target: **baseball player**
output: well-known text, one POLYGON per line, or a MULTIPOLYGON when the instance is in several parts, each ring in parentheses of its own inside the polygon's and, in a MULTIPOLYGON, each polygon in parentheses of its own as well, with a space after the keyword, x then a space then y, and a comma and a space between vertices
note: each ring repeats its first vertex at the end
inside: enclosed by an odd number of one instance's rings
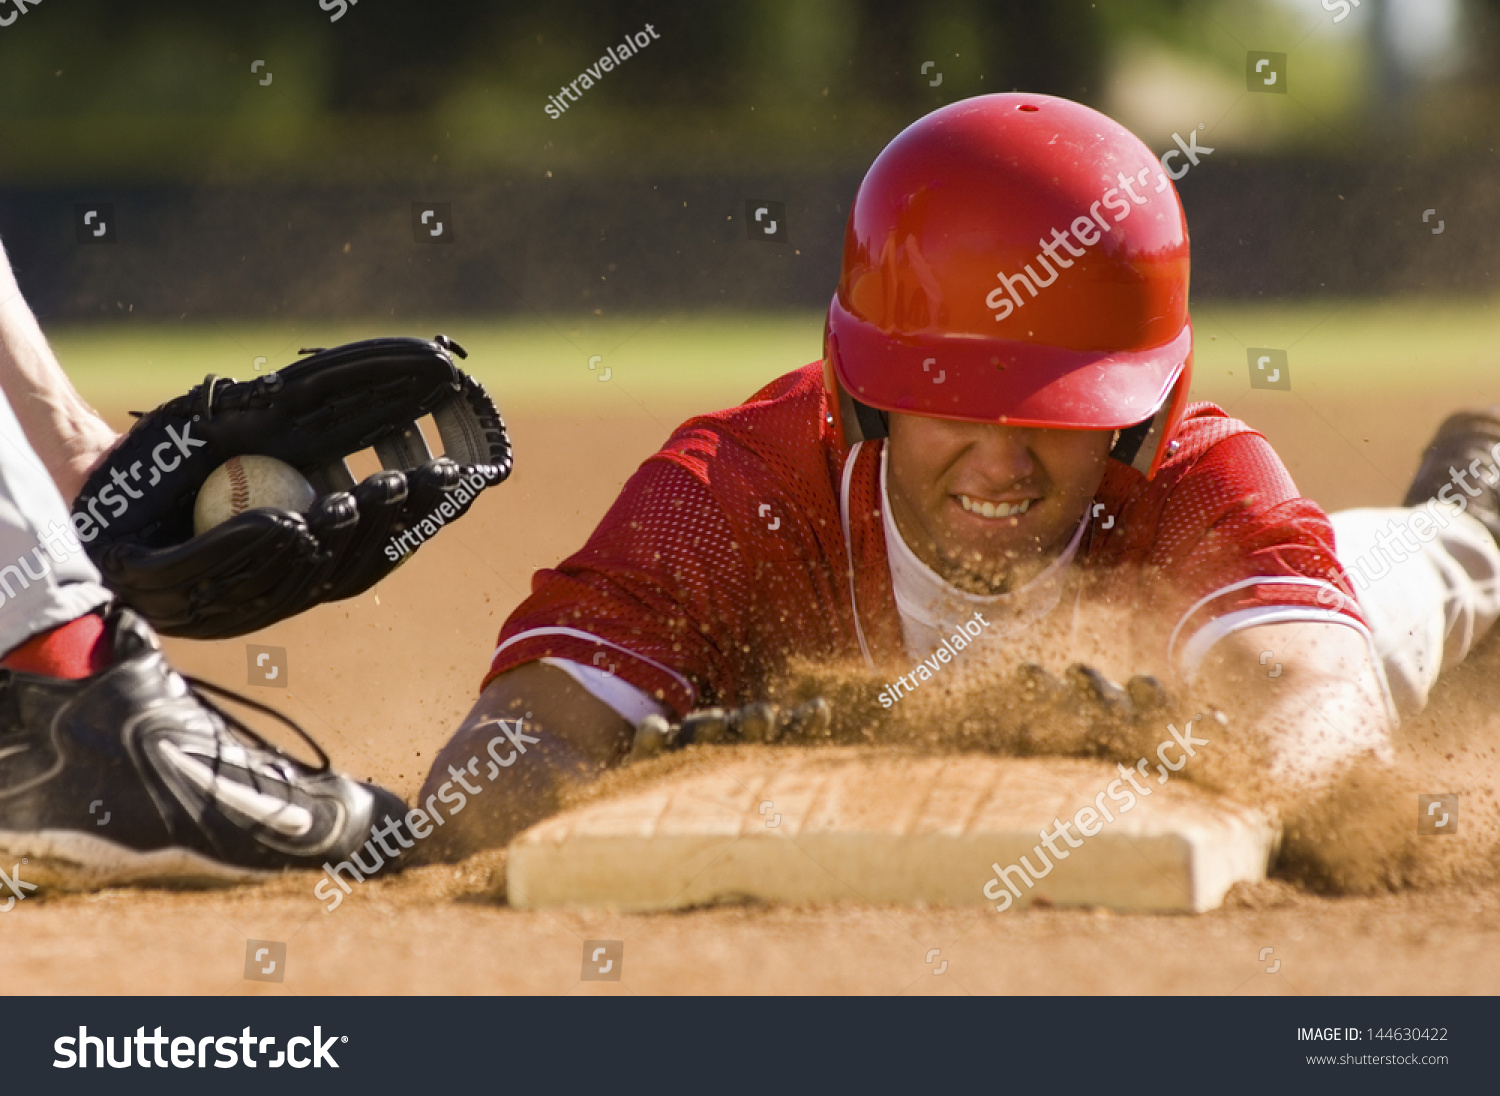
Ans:
MULTIPOLYGON (((1188 309, 1189 241, 1180 198, 1147 146, 1109 118, 1074 102, 1026 93, 969 98, 923 117, 894 139, 869 169, 850 210, 839 283, 828 312, 824 359, 777 378, 740 406, 690 419, 640 467, 581 550, 534 578, 532 593, 505 622, 479 702, 435 762, 420 799, 434 808, 462 783, 476 794, 430 845, 450 856, 502 841, 555 808, 565 787, 622 761, 645 732, 687 720, 696 709, 754 705, 790 658, 855 661, 889 683, 880 705, 895 705, 936 671, 1013 664, 1015 643, 1036 626, 1079 611, 1074 580, 1089 578, 1093 597, 1125 610, 1152 673, 1179 682, 1226 681, 1246 695, 1244 726, 1265 730, 1270 772, 1287 787, 1317 787, 1359 756, 1385 757, 1399 710, 1419 710, 1441 667, 1460 659, 1494 622, 1500 561, 1500 416, 1458 415, 1442 427, 1403 508, 1328 515, 1300 494, 1266 439, 1213 404, 1188 402, 1193 346, 1188 309), (474 778, 500 720, 521 720, 523 756, 493 775, 498 793, 474 778)), ((1102 711, 1149 707, 1155 682, 1142 676, 1125 690, 1081 667, 1065 686, 1102 711)), ((766 733, 766 712, 748 707, 729 721, 766 733)), ((698 726, 722 735, 726 720, 715 714, 698 726)))
MULTIPOLYGON (((321 749, 292 723, 321 761, 315 767, 274 748, 207 698, 208 684, 186 680, 168 666, 153 630, 203 638, 243 634, 318 603, 365 590, 395 566, 382 549, 411 527, 460 516, 480 487, 502 480, 511 466, 503 427, 482 389, 453 366, 454 343, 392 338, 327 350, 247 385, 216 377, 151 413, 121 439, 82 401, 57 364, 0 251, 0 619, 0 866, 16 871, 9 903, 40 886, 75 888, 138 882, 229 883, 362 855, 366 841, 406 810, 393 793, 334 773, 321 749), (191 513, 199 486, 229 457, 247 451, 276 456, 302 469, 322 490, 307 515, 255 509, 194 537, 191 513), (373 444, 387 468, 356 485, 342 457, 373 444), (455 459, 432 459, 413 423, 431 413, 455 459)), ((365 855, 365 875, 382 867, 365 855)))

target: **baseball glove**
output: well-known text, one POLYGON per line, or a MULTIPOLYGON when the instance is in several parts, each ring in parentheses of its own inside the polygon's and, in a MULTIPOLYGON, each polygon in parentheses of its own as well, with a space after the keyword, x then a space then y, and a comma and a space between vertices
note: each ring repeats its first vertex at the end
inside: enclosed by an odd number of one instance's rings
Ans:
POLYGON ((321 603, 356 596, 389 574, 425 538, 465 513, 481 490, 505 480, 512 468, 511 450, 500 414, 482 386, 457 368, 452 356, 467 357, 461 346, 440 334, 436 339, 379 338, 316 351, 279 371, 244 383, 210 374, 202 385, 144 415, 89 478, 73 506, 74 528, 110 588, 164 634, 203 639, 231 637, 263 628, 321 603), (272 456, 297 468, 318 494, 307 514, 273 509, 250 509, 195 537, 193 523, 195 498, 210 473, 234 455, 272 456), (344 457, 372 446, 384 469, 356 484, 344 457), (430 414, 446 453, 434 459, 416 423, 430 414))

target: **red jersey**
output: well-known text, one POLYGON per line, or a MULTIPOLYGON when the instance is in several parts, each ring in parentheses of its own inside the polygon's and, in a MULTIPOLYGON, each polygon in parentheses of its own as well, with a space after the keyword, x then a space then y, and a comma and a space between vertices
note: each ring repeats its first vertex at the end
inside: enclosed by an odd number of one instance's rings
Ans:
MULTIPOLYGON (((548 656, 612 673, 680 715, 705 704, 737 705, 763 696, 765 685, 793 654, 821 660, 863 659, 873 668, 906 661, 881 516, 881 440, 844 450, 831 429, 819 362, 779 377, 741 406, 692 418, 634 474, 585 545, 557 567, 536 572, 532 593, 505 622, 488 677, 548 656)), ((1152 481, 1122 463, 1110 461, 1074 566, 1106 571, 1115 596, 1131 597, 1159 627, 1172 659, 1192 664, 1219 638, 1252 623, 1330 619, 1364 628, 1352 599, 1324 597, 1322 609, 1316 595, 1328 585, 1349 587, 1334 553, 1333 531, 1322 508, 1302 497, 1265 438, 1210 403, 1189 406, 1171 452, 1152 481)))

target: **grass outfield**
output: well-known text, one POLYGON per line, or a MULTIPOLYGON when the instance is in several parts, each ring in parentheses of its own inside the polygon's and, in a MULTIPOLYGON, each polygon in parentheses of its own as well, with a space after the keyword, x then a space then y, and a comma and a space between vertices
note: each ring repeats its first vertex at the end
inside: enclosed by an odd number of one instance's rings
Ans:
MULTIPOLYGON (((199 382, 210 371, 243 379, 256 375, 255 357, 266 358, 260 369, 275 369, 294 360, 301 345, 331 345, 376 334, 452 334, 471 352, 466 366, 490 386, 503 406, 537 409, 563 402, 603 414, 638 414, 654 406, 723 406, 737 401, 777 374, 815 359, 821 352, 822 313, 704 314, 647 318, 464 319, 416 323, 381 320, 277 325, 246 323, 127 324, 56 327, 48 331, 59 356, 86 398, 103 407, 144 409, 199 382)), ((1488 301, 1337 302, 1298 306, 1206 305, 1194 311, 1198 345, 1194 395, 1228 405, 1248 391, 1246 347, 1287 349, 1295 393, 1307 401, 1356 392, 1393 394, 1444 391, 1458 401, 1500 400, 1500 312, 1488 301)))
POLYGON ((430 337, 438 331, 451 335, 470 352, 464 367, 488 385, 502 407, 537 409, 566 402, 603 413, 636 414, 653 404, 736 402, 773 377, 820 356, 822 317, 809 312, 778 315, 724 315, 606 320, 571 317, 498 321, 473 317, 438 321, 345 320, 299 325, 212 324, 81 326, 48 329, 58 356, 85 397, 103 407, 156 403, 197 383, 210 371, 243 379, 256 376, 255 357, 266 357, 261 369, 275 369, 296 360, 299 347, 332 345, 387 333, 430 337))

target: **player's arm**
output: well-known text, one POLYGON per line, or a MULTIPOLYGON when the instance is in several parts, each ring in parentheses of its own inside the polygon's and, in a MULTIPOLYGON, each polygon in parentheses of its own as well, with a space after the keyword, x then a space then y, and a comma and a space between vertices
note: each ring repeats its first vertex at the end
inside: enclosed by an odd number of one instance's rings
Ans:
MULTIPOLYGON (((462 787, 454 773, 468 770, 468 783, 479 788, 460 812, 424 842, 424 855, 450 859, 507 843, 519 830, 556 811, 569 783, 587 783, 630 754, 637 724, 653 715, 681 718, 708 703, 742 694, 737 664, 726 653, 748 648, 747 614, 733 592, 754 588, 753 570, 746 532, 732 524, 706 480, 676 460, 651 458, 636 471, 582 549, 533 578, 533 592, 511 615, 502 630, 489 681, 472 711, 436 759, 420 794, 420 807, 452 780, 451 794, 462 787), (495 721, 524 720, 526 753, 491 775, 489 743, 506 729, 495 721), (671 500, 673 521, 653 518, 663 499, 671 500), (704 551, 702 545, 724 545, 723 551, 704 551)), ((730 458, 721 446, 715 459, 722 464, 730 458)))
POLYGON ((7 257, 0 246, 0 385, 26 436, 66 501, 74 499, 91 469, 115 443, 117 434, 80 396, 59 365, 19 289, 7 257))
POLYGON ((1386 690, 1356 605, 1338 593, 1349 588, 1337 558, 1333 530, 1325 511, 1302 495, 1266 438, 1225 421, 1221 413, 1199 415, 1183 430, 1183 470, 1160 485, 1168 493, 1159 528, 1179 530, 1177 537, 1159 537, 1151 562, 1160 582, 1151 592, 1160 604, 1183 607, 1167 649, 1179 671, 1209 687, 1204 691, 1230 712, 1236 727, 1260 739, 1272 772, 1287 786, 1318 785, 1361 754, 1388 751, 1391 726, 1386 690), (1324 601, 1334 593, 1337 615, 1324 601))
POLYGON ((515 667, 491 680, 457 732, 441 750, 419 795, 418 808, 431 802, 445 822, 419 847, 419 860, 454 860, 482 848, 502 845, 527 826, 556 811, 564 787, 588 781, 627 754, 634 730, 626 720, 583 688, 566 672, 538 661, 515 667), (465 797, 464 807, 456 813, 449 813, 459 794, 465 797), (504 719, 517 734, 516 742, 497 721, 504 719))
POLYGON ((1212 647, 1199 673, 1216 691, 1227 690, 1244 722, 1263 738, 1273 776, 1286 784, 1313 787, 1325 782, 1344 765, 1372 751, 1379 757, 1388 751, 1391 722, 1384 690, 1366 638, 1357 628, 1335 623, 1310 621, 1258 625, 1233 634, 1212 647))

